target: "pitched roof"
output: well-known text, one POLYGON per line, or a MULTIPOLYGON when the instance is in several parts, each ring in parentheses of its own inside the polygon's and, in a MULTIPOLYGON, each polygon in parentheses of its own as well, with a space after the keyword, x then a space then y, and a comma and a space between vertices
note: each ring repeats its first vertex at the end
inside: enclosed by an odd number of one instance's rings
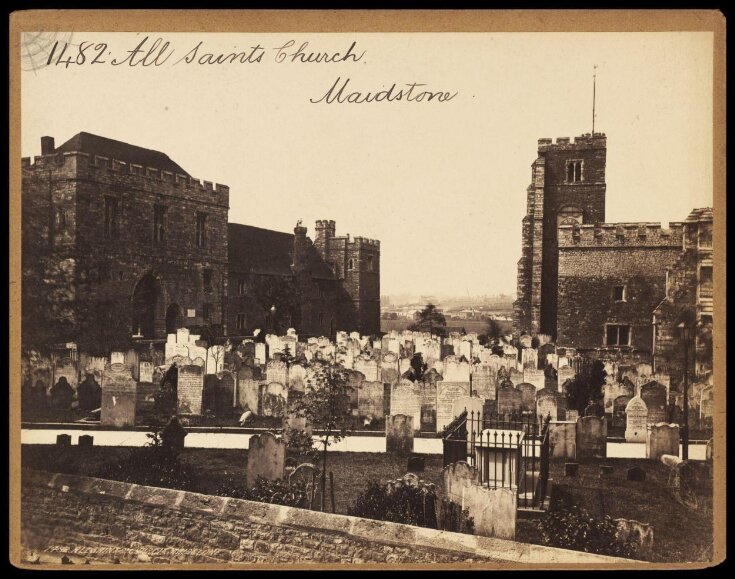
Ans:
MULTIPOLYGON (((228 253, 230 269, 237 272, 288 276, 292 275, 293 251, 294 235, 247 225, 228 223, 228 253)), ((312 244, 308 250, 312 277, 319 279, 334 279, 333 273, 317 252, 312 244)))
POLYGON ((56 148, 56 152, 83 152, 143 166, 171 172, 175 174, 189 175, 186 171, 162 152, 145 148, 108 138, 84 132, 80 132, 64 143, 56 148))

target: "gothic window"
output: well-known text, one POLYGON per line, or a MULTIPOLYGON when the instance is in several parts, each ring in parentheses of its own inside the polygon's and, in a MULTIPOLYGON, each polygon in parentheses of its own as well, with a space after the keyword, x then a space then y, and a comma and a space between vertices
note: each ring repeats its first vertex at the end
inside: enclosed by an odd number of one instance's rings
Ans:
POLYGON ((580 160, 568 160, 566 164, 566 183, 574 183, 582 181, 582 174, 583 162, 580 160))
POLYGON ((198 247, 206 247, 207 235, 206 228, 207 214, 202 212, 197 212, 196 231, 196 243, 198 247))
POLYGON ((119 199, 112 197, 105 197, 104 204, 105 202, 105 211, 104 232, 106 238, 115 239, 119 236, 119 199))
POLYGON ((631 330, 630 325, 612 324, 608 324, 606 327, 606 346, 630 346, 631 330))
POLYGON ((210 269, 204 269, 203 272, 203 285, 205 292, 212 292, 213 271, 210 269))
POLYGON ((245 280, 241 279, 238 282, 238 295, 240 296, 244 296, 246 292, 246 284, 245 280))
POLYGON ((246 324, 246 317, 244 313, 240 313, 238 314, 237 315, 236 322, 236 326, 237 330, 241 330, 242 332, 245 328, 246 324))
POLYGON ((161 244, 165 239, 165 225, 164 218, 165 220, 166 207, 162 205, 156 204, 154 206, 154 241, 161 244))
POLYGON ((354 263, 353 259, 349 259, 348 262, 348 270, 353 270, 354 268, 354 263))
POLYGON ((374 260, 373 256, 368 256, 367 259, 367 271, 368 271, 372 272, 374 269, 374 260))

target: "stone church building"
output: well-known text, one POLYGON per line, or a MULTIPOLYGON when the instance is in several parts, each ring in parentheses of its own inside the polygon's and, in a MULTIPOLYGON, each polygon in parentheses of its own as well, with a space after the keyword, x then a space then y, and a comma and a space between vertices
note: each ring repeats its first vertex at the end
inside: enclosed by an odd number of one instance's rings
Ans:
POLYGON ((53 137, 42 137, 40 157, 22 159, 22 289, 23 343, 27 345, 72 342, 104 351, 128 343, 131 338, 159 340, 180 326, 208 330, 211 336, 250 336, 255 329, 283 333, 292 325, 301 335, 333 336, 337 330, 379 333, 380 247, 378 240, 336 235, 334 221, 318 221, 313 242, 300 222, 290 234, 228 222, 230 188, 194 178, 164 153, 82 132, 56 148, 53 137))
POLYGON ((538 139, 538 157, 532 164, 532 182, 527 191, 527 211, 522 222, 522 256, 518 263, 517 299, 514 305, 514 332, 547 335, 560 346, 601 357, 623 357, 653 362, 659 371, 679 374, 683 352, 676 334, 683 309, 692 312, 693 332, 697 351, 706 348, 705 341, 711 340, 713 279, 712 272, 712 209, 694 209, 684 222, 670 223, 667 229, 659 223, 605 223, 606 184, 605 180, 606 136, 600 133, 582 135, 576 138, 538 139))

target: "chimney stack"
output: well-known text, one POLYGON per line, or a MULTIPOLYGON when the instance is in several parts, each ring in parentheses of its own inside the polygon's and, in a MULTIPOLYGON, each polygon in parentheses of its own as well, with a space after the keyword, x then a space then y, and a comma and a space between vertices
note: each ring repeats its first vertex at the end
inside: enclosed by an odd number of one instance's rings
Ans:
POLYGON ((295 274, 308 270, 308 241, 306 235, 307 229, 301 225, 301 221, 299 221, 294 229, 293 261, 292 268, 295 274))
POLYGON ((55 153, 55 142, 54 137, 48 136, 41 136, 41 155, 49 155, 55 153))

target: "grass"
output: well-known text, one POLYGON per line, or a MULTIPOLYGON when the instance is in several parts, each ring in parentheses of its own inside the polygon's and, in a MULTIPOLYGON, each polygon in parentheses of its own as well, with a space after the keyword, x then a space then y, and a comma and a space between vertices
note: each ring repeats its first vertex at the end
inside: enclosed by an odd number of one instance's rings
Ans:
MULTIPOLYGON (((705 561, 712 559, 713 524, 711 490, 705 489, 700 493, 701 508, 696 511, 691 510, 676 502, 670 493, 668 485, 669 468, 659 462, 630 459, 589 459, 580 462, 578 476, 568 477, 564 475, 564 461, 552 461, 550 468, 550 477, 554 480, 555 492, 560 501, 574 504, 598 517, 625 518, 653 525, 654 542, 650 560, 655 561, 680 562, 705 561), (642 482, 626 481, 627 470, 634 466, 642 467, 646 473, 646 480, 642 482), (599 477, 600 464, 613 466, 613 474, 599 477)), ((527 520, 519 529, 519 540, 534 543, 537 539, 527 520)))

